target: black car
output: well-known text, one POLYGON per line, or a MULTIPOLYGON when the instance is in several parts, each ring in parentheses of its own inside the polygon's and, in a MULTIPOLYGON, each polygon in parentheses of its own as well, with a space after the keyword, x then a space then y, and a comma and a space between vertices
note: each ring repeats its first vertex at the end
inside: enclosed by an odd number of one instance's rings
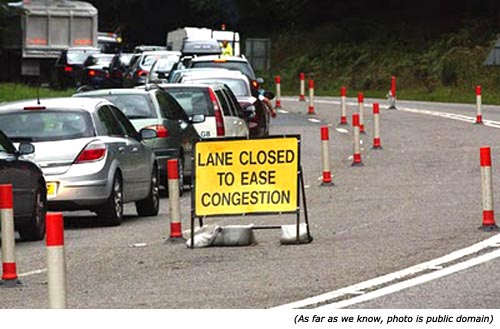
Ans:
POLYGON ((77 87, 80 83, 82 78, 84 63, 88 56, 93 54, 97 54, 101 52, 99 48, 87 47, 71 47, 63 51, 62 51, 54 66, 55 76, 51 82, 53 87, 62 88, 70 88, 77 87))
POLYGON ((113 87, 113 81, 111 78, 110 70, 110 66, 115 55, 111 54, 103 54, 97 54, 91 55, 85 60, 82 78, 79 90, 88 90, 105 88, 109 88, 113 87))
POLYGON ((22 240, 27 241, 35 241, 44 239, 45 235, 45 218, 47 206, 46 189, 46 184, 41 169, 34 163, 28 160, 24 160, 22 157, 34 153, 34 145, 27 143, 20 143, 19 152, 4 133, 0 130, 0 184, 12 184, 13 188, 14 220, 15 228, 19 233, 22 240))

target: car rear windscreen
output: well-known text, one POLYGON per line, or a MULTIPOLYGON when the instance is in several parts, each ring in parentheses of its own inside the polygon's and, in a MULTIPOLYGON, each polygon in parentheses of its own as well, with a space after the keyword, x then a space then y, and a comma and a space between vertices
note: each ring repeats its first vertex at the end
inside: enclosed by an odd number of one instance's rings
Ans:
POLYGON ((39 142, 44 141, 53 141, 82 138, 95 136, 95 132, 90 115, 89 113, 83 111, 61 110, 26 110, 22 112, 8 113, 0 114, 0 129, 12 140, 16 142, 25 141, 39 142))
POLYGON ((188 116, 191 117, 194 115, 199 115, 214 116, 214 111, 213 106, 209 98, 208 93, 208 89, 204 88, 167 88, 167 92, 172 95, 175 99, 182 107, 188 116))
POLYGON ((201 83, 205 84, 218 83, 222 83, 227 85, 231 90, 235 96, 251 96, 250 90, 248 85, 242 79, 220 78, 215 77, 213 78, 205 78, 189 77, 185 82, 194 83, 201 83))
POLYGON ((231 70, 240 71, 248 77, 253 80, 255 79, 255 74, 249 64, 243 61, 225 61, 193 61, 190 67, 195 68, 222 68, 231 70))
POLYGON ((100 98, 104 98, 115 104, 125 115, 128 118, 132 120, 135 119, 142 119, 157 118, 158 116, 155 110, 151 101, 147 95, 141 94, 116 94, 112 95, 106 94, 101 95, 94 95, 90 97, 96 96, 100 98))

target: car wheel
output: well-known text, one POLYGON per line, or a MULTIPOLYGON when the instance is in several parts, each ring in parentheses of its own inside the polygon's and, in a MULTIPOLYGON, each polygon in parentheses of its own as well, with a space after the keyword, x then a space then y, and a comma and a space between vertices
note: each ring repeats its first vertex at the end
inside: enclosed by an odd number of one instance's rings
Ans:
POLYGON ((33 207, 33 211, 30 224, 19 229, 19 233, 21 240, 26 241, 36 241, 43 240, 45 236, 46 230, 46 224, 45 220, 47 208, 46 193, 45 188, 39 186, 36 191, 34 203, 33 207))
POLYGON ((138 201, 135 203, 137 212, 139 216, 155 216, 158 214, 159 210, 160 197, 159 190, 159 184, 158 173, 155 167, 152 173, 151 178, 150 190, 147 198, 143 200, 138 201))
POLYGON ((97 213, 99 218, 104 225, 111 226, 116 226, 120 225, 123 218, 123 202, 122 181, 120 175, 116 174, 114 178, 110 195, 107 201, 97 209, 97 213))

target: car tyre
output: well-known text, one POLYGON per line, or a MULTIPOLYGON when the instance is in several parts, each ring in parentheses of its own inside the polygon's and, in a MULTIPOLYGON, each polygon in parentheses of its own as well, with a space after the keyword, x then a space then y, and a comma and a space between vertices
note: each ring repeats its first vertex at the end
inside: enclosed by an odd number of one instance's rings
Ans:
POLYGON ((123 201, 122 182, 121 178, 119 174, 115 174, 112 186, 110 195, 105 203, 98 208, 97 211, 98 216, 102 223, 107 226, 117 226, 121 224, 123 217, 123 201))
POLYGON ((143 200, 138 201, 135 203, 137 212, 139 216, 154 216, 158 215, 160 199, 158 171, 155 167, 152 173, 151 178, 150 190, 147 198, 143 200))
POLYGON ((45 219, 47 210, 47 203, 46 192, 44 187, 39 186, 36 191, 35 196, 33 211, 30 224, 19 229, 19 233, 21 240, 26 241, 36 241, 43 240, 45 236, 46 232, 46 223, 45 219))

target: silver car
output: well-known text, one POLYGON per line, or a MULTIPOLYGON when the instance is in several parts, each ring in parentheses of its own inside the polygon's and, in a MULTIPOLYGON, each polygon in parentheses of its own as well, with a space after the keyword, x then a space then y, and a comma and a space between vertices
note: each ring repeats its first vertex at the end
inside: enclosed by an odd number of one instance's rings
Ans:
POLYGON ((153 152, 143 141, 157 137, 155 130, 145 129, 138 132, 120 110, 107 100, 86 98, 54 98, 10 103, 0 106, 0 128, 14 143, 29 142, 35 146, 35 153, 27 156, 41 167, 46 181, 48 206, 49 210, 90 210, 96 212, 104 225, 119 225, 123 217, 123 203, 135 202, 137 213, 141 216, 154 216, 158 214, 159 206, 158 170, 153 152))

